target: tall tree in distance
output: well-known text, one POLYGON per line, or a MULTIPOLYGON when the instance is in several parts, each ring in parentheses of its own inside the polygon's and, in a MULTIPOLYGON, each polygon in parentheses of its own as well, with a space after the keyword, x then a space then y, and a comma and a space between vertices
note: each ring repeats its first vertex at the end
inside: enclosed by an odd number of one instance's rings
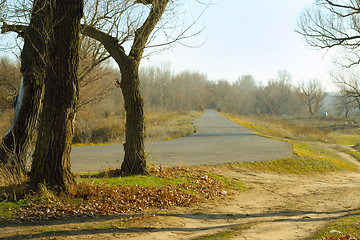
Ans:
POLYGON ((75 115, 78 96, 78 72, 80 21, 83 15, 83 4, 82 0, 64 0, 60 1, 52 0, 47 0, 49 3, 49 10, 48 19, 50 27, 47 32, 49 41, 47 45, 47 49, 46 56, 47 60, 45 80, 45 93, 43 101, 43 107, 39 125, 38 137, 35 150, 33 163, 30 174, 30 188, 37 189, 39 185, 44 183, 51 188, 61 191, 65 191, 74 186, 75 182, 73 176, 70 171, 70 155, 73 132, 73 122, 75 115))
POLYGON ((271 114, 276 116, 282 114, 286 114, 285 107, 287 104, 290 96, 293 90, 290 83, 292 78, 290 73, 286 70, 280 70, 276 79, 269 80, 266 86, 259 87, 254 94, 258 107, 257 108, 258 113, 262 113, 271 114))
POLYGON ((300 88, 302 93, 303 99, 303 100, 308 108, 310 116, 311 115, 312 116, 319 111, 319 110, 326 95, 324 90, 322 89, 321 84, 320 82, 314 79, 304 83, 300 84, 300 88))

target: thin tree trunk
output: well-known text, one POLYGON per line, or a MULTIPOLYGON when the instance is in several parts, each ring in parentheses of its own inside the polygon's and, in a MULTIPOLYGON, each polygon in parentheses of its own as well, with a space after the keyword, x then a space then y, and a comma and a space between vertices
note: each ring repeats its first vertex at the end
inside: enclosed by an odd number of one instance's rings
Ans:
POLYGON ((126 125, 124 151, 125 153, 123 162, 121 168, 122 171, 129 174, 143 174, 147 173, 146 166, 146 159, 144 147, 144 103, 140 91, 140 83, 138 73, 138 64, 133 59, 129 59, 126 63, 122 64, 121 73, 122 75, 120 87, 121 87, 124 99, 124 104, 126 112, 126 125))
POLYGON ((135 31, 134 41, 128 56, 119 44, 119 40, 110 35, 90 26, 84 26, 82 33, 101 42, 109 53, 117 63, 121 72, 121 81, 120 85, 124 98, 124 102, 126 113, 126 123, 124 151, 125 151, 124 160, 121 167, 122 171, 128 174, 142 174, 146 173, 146 159, 144 145, 144 115, 143 111, 144 104, 140 92, 140 86, 138 72, 140 62, 147 42, 151 33, 163 14, 169 1, 169 0, 151 1, 152 6, 148 16, 142 26, 135 31))
POLYGON ((63 0, 61 1, 51 0, 50 12, 52 28, 49 32, 49 42, 47 52, 48 63, 46 69, 44 102, 40 122, 38 135, 32 168, 30 174, 30 187, 36 190, 39 184, 45 183, 50 188, 60 191, 66 191, 75 185, 74 178, 70 171, 70 155, 73 132, 73 121, 75 116, 76 106, 78 99, 78 63, 80 20, 82 16, 83 6, 82 0, 63 0))
MULTIPOLYGON (((44 34, 45 22, 44 18, 45 6, 45 0, 35 0, 33 5, 32 14, 29 26, 24 31, 24 45, 21 54, 21 70, 23 77, 21 87, 19 91, 15 112, 9 131, 2 140, 0 151, 0 160, 2 163, 25 168, 27 152, 29 148, 37 122, 40 106, 40 101, 42 97, 44 72, 45 66, 44 59, 45 43, 44 34)), ((5 33, 7 29, 2 29, 5 33)))

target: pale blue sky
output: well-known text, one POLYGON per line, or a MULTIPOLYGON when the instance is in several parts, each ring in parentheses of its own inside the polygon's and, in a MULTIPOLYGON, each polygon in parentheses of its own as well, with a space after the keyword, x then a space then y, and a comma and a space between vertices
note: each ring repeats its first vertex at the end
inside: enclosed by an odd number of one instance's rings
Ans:
POLYGON ((322 81, 325 87, 329 87, 331 83, 328 72, 331 67, 332 51, 328 52, 315 50, 307 46, 302 37, 295 31, 297 19, 304 7, 312 5, 314 0, 276 0, 272 1, 264 0, 222 0, 217 4, 209 7, 202 18, 205 29, 201 35, 186 42, 194 45, 207 39, 200 48, 189 48, 180 46, 143 60, 142 66, 155 65, 165 61, 171 62, 171 68, 176 72, 187 70, 199 71, 206 74, 210 80, 226 79, 231 82, 235 81, 240 75, 252 74, 258 82, 266 82, 271 78, 275 78, 278 70, 286 69, 292 74, 295 84, 300 81, 316 78, 322 81))
MULTIPOLYGON (((306 80, 315 78, 321 80, 327 89, 334 90, 329 76, 329 72, 333 65, 331 60, 335 56, 335 51, 321 51, 308 47, 301 36, 295 32, 297 19, 304 7, 312 5, 315 0, 211 0, 218 3, 209 7, 201 18, 197 28, 205 27, 204 31, 198 36, 185 41, 186 44, 195 46, 204 43, 199 48, 189 48, 181 45, 161 53, 142 60, 141 66, 155 66, 169 61, 175 73, 185 70, 196 71, 207 74, 208 78, 215 81, 223 79, 233 82, 237 80, 240 75, 252 74, 258 82, 266 83, 270 79, 276 77, 278 71, 286 69, 292 74, 294 84, 306 80)), ((193 16, 198 16, 200 6, 193 3, 197 0, 185 0, 187 12, 191 11, 193 16)))

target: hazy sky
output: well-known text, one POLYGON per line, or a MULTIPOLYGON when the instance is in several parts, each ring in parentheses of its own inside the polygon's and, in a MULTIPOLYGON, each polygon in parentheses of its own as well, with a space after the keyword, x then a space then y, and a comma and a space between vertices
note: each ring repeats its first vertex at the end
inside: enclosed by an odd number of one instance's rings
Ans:
POLYGON ((303 8, 312 4, 314 0, 276 0, 272 1, 264 0, 222 0, 207 9, 200 22, 206 27, 201 35, 188 41, 194 45, 206 41, 200 48, 189 48, 180 46, 143 60, 142 66, 155 65, 167 61, 171 62, 171 67, 176 73, 185 70, 192 70, 201 72, 206 74, 210 80, 226 79, 231 82, 235 81, 240 75, 252 74, 258 82, 265 82, 271 78, 275 78, 278 70, 287 69, 293 77, 295 84, 300 81, 316 78, 322 81, 325 87, 329 87, 330 82, 328 74, 331 63, 332 54, 324 51, 315 50, 307 46, 301 35, 295 32, 297 20, 303 8))

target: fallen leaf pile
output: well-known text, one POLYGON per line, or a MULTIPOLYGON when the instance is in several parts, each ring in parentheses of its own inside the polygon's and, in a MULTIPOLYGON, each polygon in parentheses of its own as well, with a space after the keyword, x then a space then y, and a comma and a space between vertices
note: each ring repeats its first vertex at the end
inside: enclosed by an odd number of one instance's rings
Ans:
MULTIPOLYGON (((181 184, 180 187, 184 189, 191 190, 201 194, 205 197, 208 198, 215 196, 223 195, 224 183, 213 177, 209 175, 204 171, 197 169, 192 169, 185 167, 175 167, 162 169, 161 166, 158 168, 154 168, 150 169, 150 172, 157 175, 158 177, 171 178, 177 178, 181 177, 189 179, 190 181, 186 183, 181 184)), ((226 187, 228 187, 232 184, 229 182, 226 187)))
POLYGON ((58 196, 54 199, 35 197, 29 198, 26 205, 17 209, 11 209, 12 214, 12 220, 19 221, 41 221, 74 217, 90 217, 104 215, 113 215, 125 213, 141 211, 151 207, 187 206, 198 201, 203 198, 209 198, 216 196, 224 195, 227 191, 223 191, 227 184, 211 176, 200 170, 179 167, 162 169, 164 168, 149 168, 149 174, 153 174, 162 178, 184 178, 183 183, 177 185, 152 187, 134 186, 124 186, 112 187, 101 185, 96 185, 89 183, 79 183, 78 188, 75 192, 65 195, 58 196))

